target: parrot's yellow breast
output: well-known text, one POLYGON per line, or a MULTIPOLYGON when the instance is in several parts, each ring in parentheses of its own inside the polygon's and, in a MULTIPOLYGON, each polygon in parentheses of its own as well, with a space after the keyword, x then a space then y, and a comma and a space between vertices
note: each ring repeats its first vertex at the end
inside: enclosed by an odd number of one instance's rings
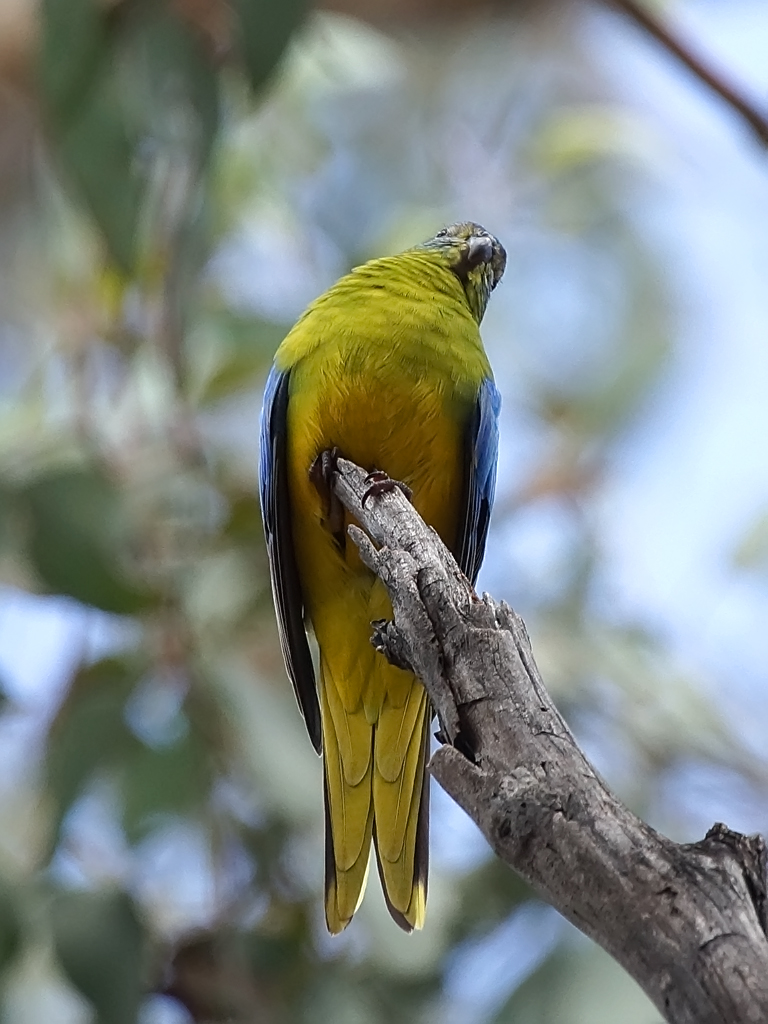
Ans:
MULTIPOLYGON (((476 327, 455 276, 415 257, 376 261, 344 279, 305 314, 277 351, 276 364, 292 368, 288 421, 288 457, 297 554, 314 562, 331 538, 322 541, 316 530, 322 517, 322 500, 309 480, 309 468, 322 450, 338 447, 343 456, 368 469, 379 469, 412 488, 414 506, 450 547, 454 544, 463 485, 465 432, 480 382, 491 373, 476 327)), ((314 581, 306 571, 306 600, 312 615, 314 581)))

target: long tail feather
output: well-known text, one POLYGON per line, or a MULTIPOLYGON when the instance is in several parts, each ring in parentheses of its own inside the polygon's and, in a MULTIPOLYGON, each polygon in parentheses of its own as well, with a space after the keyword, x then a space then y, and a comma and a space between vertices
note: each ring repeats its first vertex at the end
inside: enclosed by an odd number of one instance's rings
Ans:
POLYGON ((367 879, 374 812, 372 796, 373 753, 373 729, 366 721, 362 711, 345 717, 345 728, 355 732, 354 774, 350 772, 339 743, 334 717, 330 712, 328 691, 334 684, 327 677, 321 689, 322 699, 321 705, 324 748, 325 860, 325 899, 326 919, 329 931, 334 934, 343 930, 348 924, 361 901, 367 879), (365 750, 368 751, 367 766, 361 776, 357 763, 362 759, 365 764, 365 750))
POLYGON ((422 927, 425 919, 429 846, 429 781, 426 774, 431 713, 427 697, 420 685, 415 683, 421 693, 419 710, 415 718, 410 742, 398 777, 391 782, 385 779, 378 770, 380 733, 377 727, 374 740, 374 773, 373 777, 374 837, 379 872, 389 912, 398 925, 407 931, 422 927))

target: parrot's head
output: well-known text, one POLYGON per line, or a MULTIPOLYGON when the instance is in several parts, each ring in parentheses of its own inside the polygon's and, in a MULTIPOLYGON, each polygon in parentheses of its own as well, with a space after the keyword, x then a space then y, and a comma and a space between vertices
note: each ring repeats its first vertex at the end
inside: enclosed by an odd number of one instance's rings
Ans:
POLYGON ((464 222, 443 228, 432 238, 418 247, 436 254, 459 279, 463 286, 469 306, 478 324, 482 319, 491 293, 502 277, 506 264, 506 251, 499 241, 481 226, 472 222, 464 222))

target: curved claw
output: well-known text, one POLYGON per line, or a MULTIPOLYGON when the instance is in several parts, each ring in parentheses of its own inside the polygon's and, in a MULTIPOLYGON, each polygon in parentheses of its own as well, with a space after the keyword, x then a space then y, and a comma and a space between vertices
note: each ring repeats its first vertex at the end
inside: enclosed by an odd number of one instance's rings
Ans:
POLYGON ((403 482, 392 479, 384 471, 378 470, 374 470, 365 478, 365 482, 369 485, 362 498, 361 504, 364 509, 369 498, 380 496, 378 495, 390 492, 397 488, 400 489, 408 501, 412 500, 413 493, 411 488, 403 482))
POLYGON ((316 458, 309 469, 309 476, 312 483, 318 492, 324 504, 323 524, 333 535, 338 546, 343 549, 345 544, 344 523, 344 508, 332 489, 333 476, 338 472, 338 459, 343 457, 339 447, 323 450, 316 458))

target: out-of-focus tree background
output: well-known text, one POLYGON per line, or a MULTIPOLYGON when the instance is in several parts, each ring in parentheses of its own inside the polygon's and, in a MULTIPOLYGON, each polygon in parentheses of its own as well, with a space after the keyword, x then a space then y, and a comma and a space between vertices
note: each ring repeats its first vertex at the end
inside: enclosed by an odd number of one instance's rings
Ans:
MULTIPOLYGON (((698 840, 716 818, 745 831, 767 831, 768 481, 764 441, 768 427, 768 159, 723 105, 615 13, 584 3, 369 1, 309 9, 300 1, 3 0, 0 24, 0 1008, 7 1024, 184 1024, 190 1022, 652 1023, 659 1016, 623 972, 494 861, 471 822, 436 790, 430 904, 426 930, 408 939, 388 919, 376 881, 345 935, 331 941, 322 923, 322 778, 283 672, 273 619, 256 494, 256 441, 261 387, 276 344, 306 303, 355 263, 415 243, 454 219, 478 219, 506 243, 508 272, 492 300, 483 331, 504 399, 499 491, 481 584, 525 615, 545 678, 582 743, 614 789, 644 818, 676 840, 698 840)), ((768 95, 768 12, 762 0, 680 0, 665 11, 758 97, 768 95)))

